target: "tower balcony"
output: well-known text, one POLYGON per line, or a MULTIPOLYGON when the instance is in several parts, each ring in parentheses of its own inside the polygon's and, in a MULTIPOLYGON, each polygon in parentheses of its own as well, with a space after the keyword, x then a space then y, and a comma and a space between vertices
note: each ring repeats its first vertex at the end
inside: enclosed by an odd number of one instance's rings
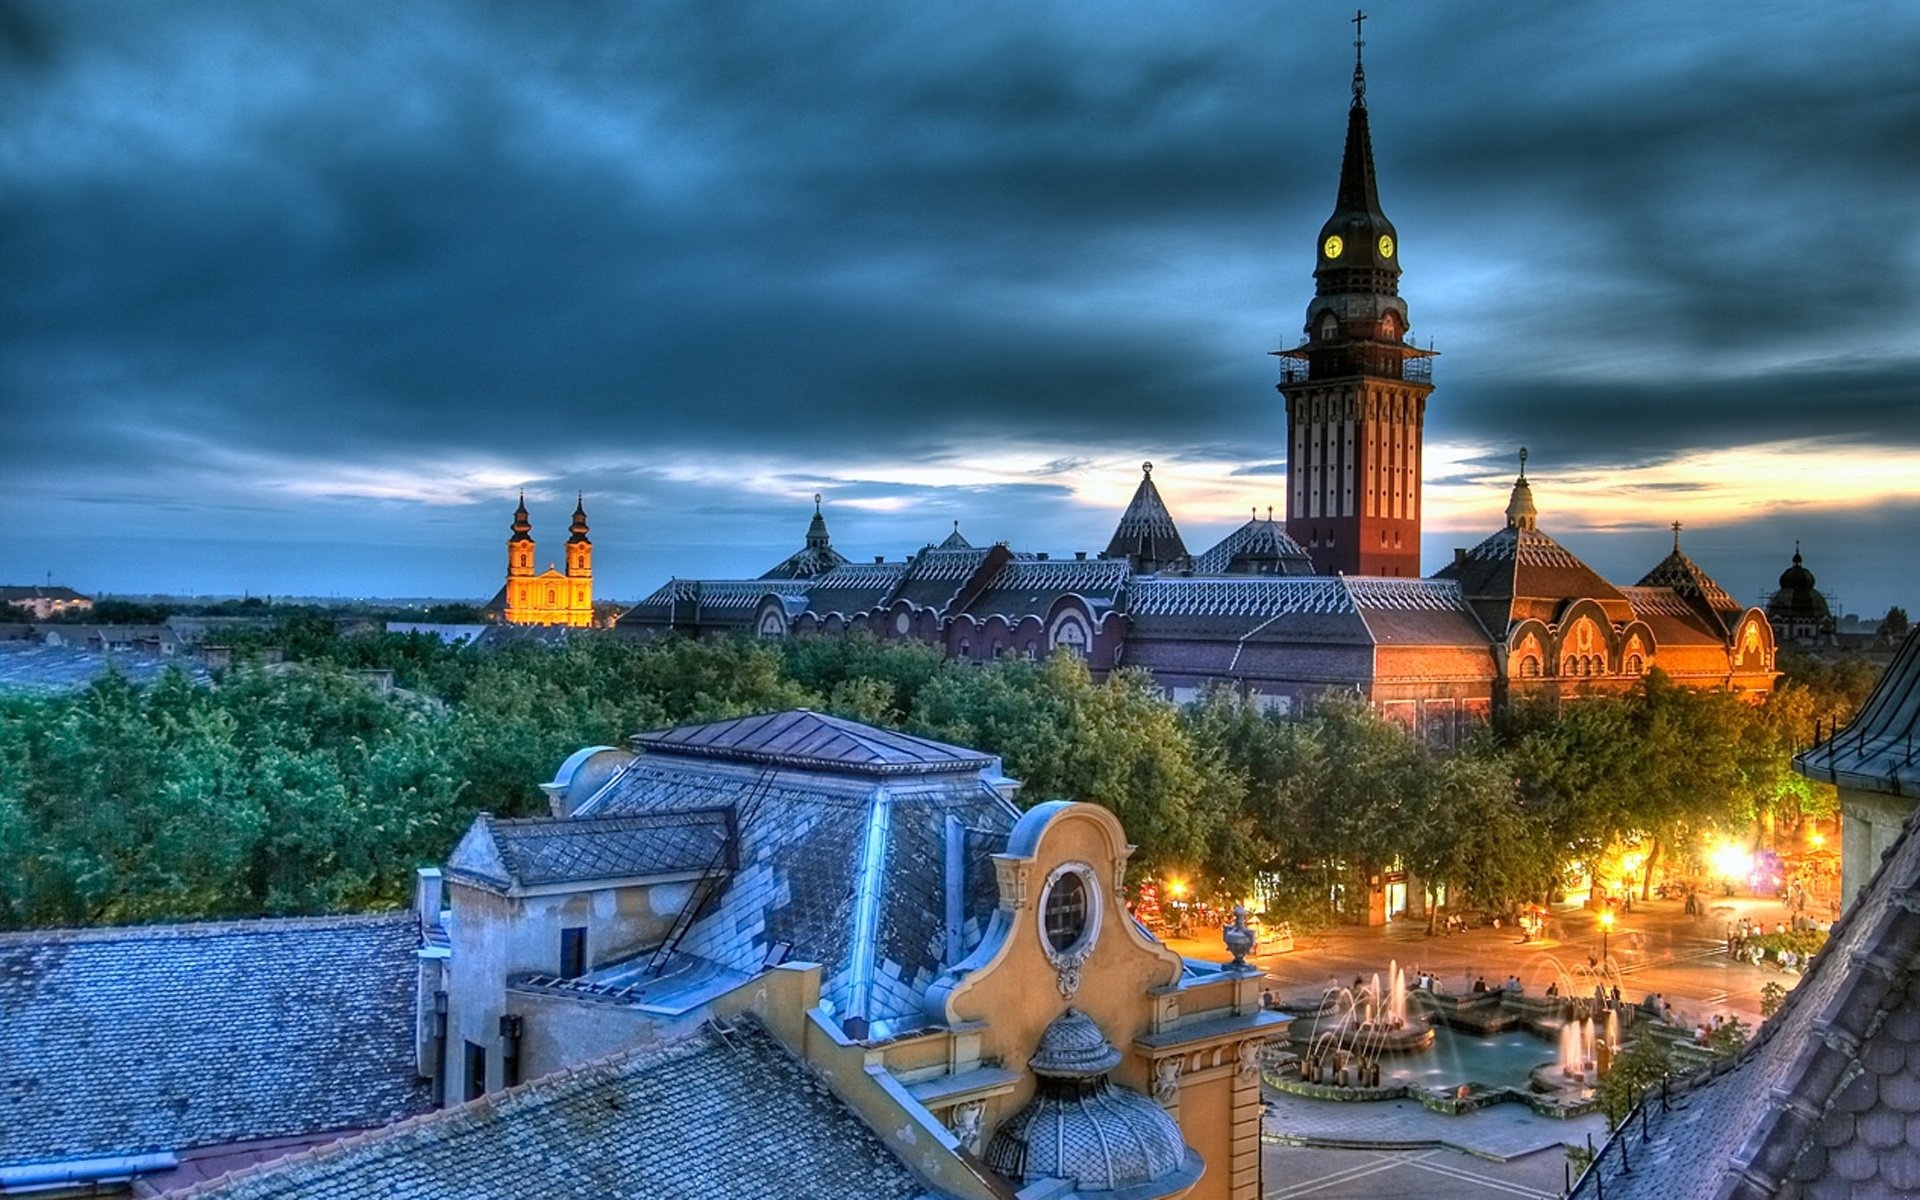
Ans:
POLYGON ((1431 386, 1434 351, 1420 349, 1410 344, 1379 342, 1350 342, 1316 345, 1309 341, 1292 349, 1273 352, 1279 359, 1282 385, 1355 376, 1395 379, 1431 386))

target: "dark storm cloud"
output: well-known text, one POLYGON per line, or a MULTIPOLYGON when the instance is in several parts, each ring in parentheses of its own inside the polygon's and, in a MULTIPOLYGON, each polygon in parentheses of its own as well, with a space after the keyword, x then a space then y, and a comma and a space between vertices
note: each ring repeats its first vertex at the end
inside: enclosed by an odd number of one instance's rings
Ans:
MULTIPOLYGON (((506 472, 634 514, 665 545, 675 513, 727 518, 770 546, 791 540, 757 494, 687 482, 681 467, 755 461, 807 491, 914 507, 966 504, 1017 526, 1024 496, 851 480, 873 463, 961 466, 985 448, 1036 447, 1037 477, 1074 475, 1119 452, 1273 474, 1284 427, 1267 349, 1293 342, 1310 288, 1311 240, 1332 198, 1350 65, 1344 7, 991 5, 866 11, 834 5, 368 5, 311 1, 286 5, 14 3, 0 12, 0 404, 8 429, 0 469, 44 495, 126 511, 292 512, 287 495, 251 498, 238 478, 315 476, 346 497, 371 474, 403 484, 433 461, 506 472)), ((1917 446, 1913 197, 1920 180, 1920 17, 1885 2, 1835 16, 1800 6, 1577 6, 1513 13, 1484 6, 1384 4, 1367 37, 1383 201, 1401 231, 1416 329, 1443 350, 1429 436, 1491 446, 1526 443, 1558 469, 1605 469, 1705 448, 1825 436, 1917 446)), ((342 502, 329 528, 404 528, 404 510, 342 502)))

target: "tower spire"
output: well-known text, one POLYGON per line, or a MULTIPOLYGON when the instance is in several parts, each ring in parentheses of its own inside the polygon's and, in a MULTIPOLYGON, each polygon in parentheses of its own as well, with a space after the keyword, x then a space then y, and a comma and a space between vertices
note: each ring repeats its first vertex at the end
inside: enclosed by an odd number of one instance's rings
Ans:
POLYGON ((1673 549, 1676 554, 1680 551, 1680 534, 1682 527, 1682 522, 1676 519, 1671 526, 1673 533, 1673 549))

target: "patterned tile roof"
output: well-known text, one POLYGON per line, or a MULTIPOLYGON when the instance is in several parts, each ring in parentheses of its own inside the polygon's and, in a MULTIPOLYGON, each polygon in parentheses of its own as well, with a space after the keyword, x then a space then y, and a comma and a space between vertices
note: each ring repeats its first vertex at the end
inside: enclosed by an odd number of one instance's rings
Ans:
POLYGON ((931 772, 977 771, 995 762, 988 754, 803 709, 796 709, 635 735, 634 744, 651 752, 773 764, 868 775, 925 774, 931 772))
POLYGON ((1433 579, 1456 581, 1494 634, 1503 636, 1515 621, 1530 617, 1552 620, 1560 603, 1589 597, 1608 607, 1610 618, 1622 620, 1631 612, 1621 591, 1551 537, 1537 528, 1508 525, 1463 554, 1434 575, 1433 579))
POLYGON ((1680 595, 1668 587, 1643 585, 1618 589, 1631 605, 1636 616, 1658 615, 1683 618, 1695 615, 1692 606, 1680 595))
POLYGON ((1313 575, 1315 571, 1309 553, 1285 533, 1283 522, 1255 517, 1193 560, 1193 573, 1197 575, 1254 574, 1313 575))
POLYGON ((459 1197, 463 1200, 540 1196, 754 1199, 800 1196, 827 1200, 924 1197, 928 1190, 843 1103, 756 1024, 744 1018, 728 1032, 709 1027, 686 1039, 604 1059, 418 1119, 214 1180, 177 1195, 183 1200, 380 1200, 401 1196, 459 1197))
POLYGON ((1657 1094, 1643 1102, 1645 1118, 1628 1118, 1572 1195, 1619 1200, 1758 1200, 1764 1197, 1894 1197, 1920 1192, 1920 1127, 1920 817, 1911 817, 1876 874, 1833 930, 1828 944, 1778 1012, 1731 1065, 1676 1090, 1666 1103, 1657 1094))
POLYGON ((0 1166, 171 1150, 248 1140, 375 1127, 424 1110, 430 1097, 414 1068, 417 927, 409 914, 0 934, 0 1166))
POLYGON ((448 871, 497 890, 707 870, 726 860, 731 830, 728 809, 712 808, 677 812, 591 818, 540 818, 507 820, 480 813, 449 859, 448 871))
POLYGON ((1746 607, 1735 600, 1677 546, 1677 537, 1674 550, 1639 581, 1639 586, 1668 587, 1684 598, 1696 598, 1711 611, 1719 613, 1742 614, 1746 607))
POLYGON ((1109 606, 1126 586, 1132 572, 1124 560, 1086 559, 1042 560, 1016 557, 997 571, 965 610, 980 620, 996 614, 1012 618, 1031 615, 1044 618, 1054 603, 1063 596, 1076 595, 1090 601, 1097 610, 1109 606))
POLYGON ((1909 634, 1873 691, 1848 727, 1794 758, 1794 768, 1811 779, 1905 796, 1920 795, 1920 759, 1916 759, 1915 746, 1920 740, 1920 629, 1909 634))
POLYGON ((1151 479, 1152 463, 1143 465, 1143 477, 1121 518, 1103 557, 1133 560, 1149 571, 1161 565, 1175 564, 1189 556, 1171 514, 1151 479))

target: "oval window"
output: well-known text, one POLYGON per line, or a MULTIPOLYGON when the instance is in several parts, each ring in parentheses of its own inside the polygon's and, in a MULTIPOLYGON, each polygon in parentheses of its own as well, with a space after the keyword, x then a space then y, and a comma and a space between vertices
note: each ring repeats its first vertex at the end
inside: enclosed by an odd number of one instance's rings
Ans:
POLYGON ((1049 947, 1057 953, 1064 953, 1074 948, 1086 934, 1089 914, 1089 892, 1083 877, 1077 872, 1068 872, 1057 878, 1049 889, 1044 905, 1044 931, 1049 947))

